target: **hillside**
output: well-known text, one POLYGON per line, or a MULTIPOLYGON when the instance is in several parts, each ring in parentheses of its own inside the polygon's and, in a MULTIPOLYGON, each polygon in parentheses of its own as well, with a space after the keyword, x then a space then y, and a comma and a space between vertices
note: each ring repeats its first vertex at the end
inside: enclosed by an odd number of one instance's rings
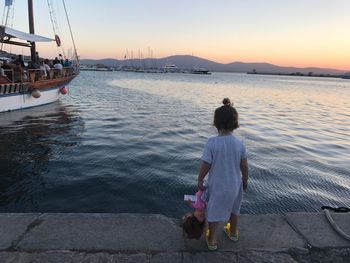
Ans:
POLYGON ((286 74, 298 72, 305 74, 312 72, 315 74, 342 74, 346 71, 328 68, 306 67, 308 68, 287 67, 283 67, 267 63, 254 63, 234 62, 227 64, 219 63, 198 57, 187 55, 177 55, 163 58, 151 59, 130 59, 126 60, 106 59, 95 60, 91 59, 82 59, 80 63, 88 65, 102 64, 108 66, 116 67, 122 65, 131 65, 141 67, 153 67, 162 68, 168 64, 174 64, 178 67, 184 69, 192 69, 195 67, 205 68, 214 72, 246 72, 255 70, 260 73, 281 73, 286 74))

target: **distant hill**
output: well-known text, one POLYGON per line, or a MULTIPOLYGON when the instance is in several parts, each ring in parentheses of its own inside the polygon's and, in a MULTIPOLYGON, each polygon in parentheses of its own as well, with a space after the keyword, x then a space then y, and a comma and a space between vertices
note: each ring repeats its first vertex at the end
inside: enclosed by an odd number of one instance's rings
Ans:
POLYGON ((289 67, 283 67, 267 63, 254 63, 234 62, 227 64, 219 63, 198 57, 187 55, 177 55, 163 58, 151 59, 130 59, 126 60, 106 59, 95 60, 91 59, 82 59, 81 64, 91 65, 102 64, 108 66, 116 67, 120 65, 127 65, 125 64, 141 67, 153 67, 162 68, 168 64, 173 64, 182 69, 192 69, 195 67, 205 68, 213 72, 250 72, 254 70, 259 73, 280 73, 287 74, 299 72, 305 74, 312 72, 315 74, 342 74, 346 71, 336 70, 338 69, 310 67, 305 68, 289 67))

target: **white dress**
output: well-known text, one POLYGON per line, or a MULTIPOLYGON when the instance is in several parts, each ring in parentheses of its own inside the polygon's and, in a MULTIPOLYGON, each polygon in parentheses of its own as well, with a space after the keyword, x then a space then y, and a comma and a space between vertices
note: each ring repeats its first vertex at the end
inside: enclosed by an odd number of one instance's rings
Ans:
POLYGON ((211 168, 209 172, 207 183, 206 197, 208 202, 207 209, 207 218, 208 222, 224 222, 229 220, 231 214, 239 215, 243 192, 242 189, 242 176, 240 168, 241 160, 247 158, 245 147, 242 141, 233 135, 226 135, 222 136, 216 136, 209 139, 206 145, 201 159, 207 163, 211 164, 211 168))

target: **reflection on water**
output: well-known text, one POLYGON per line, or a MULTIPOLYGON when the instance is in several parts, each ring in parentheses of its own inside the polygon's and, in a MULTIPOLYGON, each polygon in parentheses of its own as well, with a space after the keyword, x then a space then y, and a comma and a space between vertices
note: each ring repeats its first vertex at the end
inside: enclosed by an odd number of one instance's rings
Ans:
POLYGON ((36 209, 40 199, 34 198, 34 193, 44 191, 49 186, 51 180, 46 176, 49 171, 49 162, 54 159, 59 158, 60 153, 64 152, 69 148, 78 145, 80 141, 79 134, 83 128, 83 123, 81 119, 70 111, 69 107, 65 107, 59 102, 26 110, 3 113, 1 116, 0 133, 0 211, 6 212, 19 211, 32 211, 36 209))
POLYGON ((321 205, 348 206, 350 202, 350 81, 337 79, 267 76, 216 73, 209 76, 178 74, 143 74, 119 72, 84 72, 71 85, 70 96, 64 97, 60 103, 18 112, 0 114, 0 212, 123 212, 158 213, 178 217, 187 209, 182 196, 196 191, 196 180, 201 152, 208 137, 217 134, 212 125, 213 111, 224 97, 231 97, 240 114, 241 125, 236 134, 245 141, 249 154, 251 179, 248 193, 244 195, 243 213, 277 213, 289 211, 318 211, 321 205))

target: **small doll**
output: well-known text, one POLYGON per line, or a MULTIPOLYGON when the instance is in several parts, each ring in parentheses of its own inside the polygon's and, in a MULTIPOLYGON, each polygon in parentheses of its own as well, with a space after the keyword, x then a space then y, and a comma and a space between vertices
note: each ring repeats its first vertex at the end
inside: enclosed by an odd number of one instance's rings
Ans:
POLYGON ((192 238, 199 239, 204 231, 204 229, 206 224, 205 215, 206 204, 202 199, 202 198, 204 191, 199 190, 196 194, 196 197, 194 202, 189 199, 187 199, 189 206, 195 209, 194 212, 187 214, 183 217, 183 225, 182 223, 183 231, 188 235, 186 236, 190 239, 194 239, 192 238))

